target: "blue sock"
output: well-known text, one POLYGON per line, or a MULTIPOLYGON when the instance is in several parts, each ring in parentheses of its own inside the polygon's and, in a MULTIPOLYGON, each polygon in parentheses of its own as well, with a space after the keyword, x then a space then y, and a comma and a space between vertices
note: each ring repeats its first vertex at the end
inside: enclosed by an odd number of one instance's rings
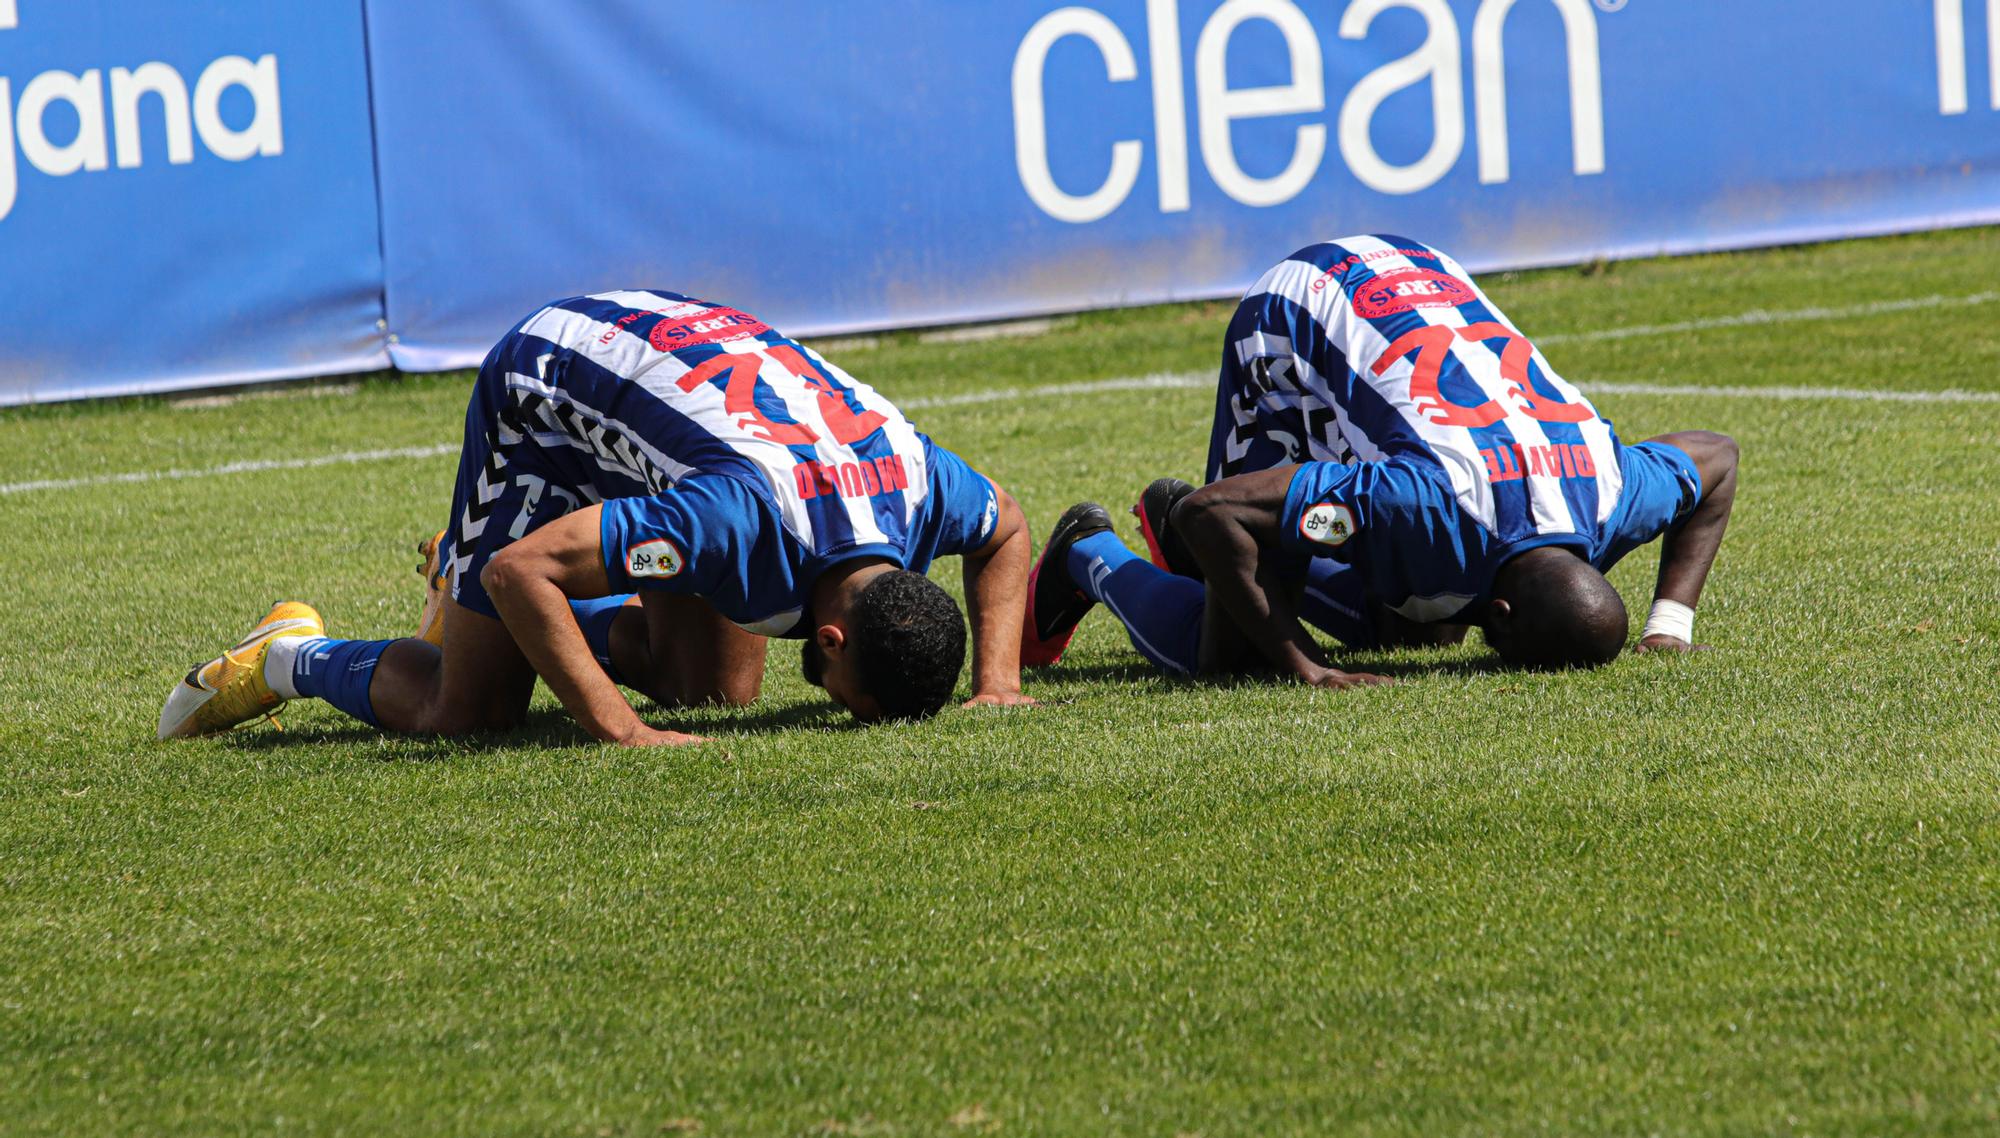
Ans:
POLYGON ((570 607, 593 654, 614 682, 624 685, 625 681, 619 674, 612 660, 610 642, 612 624, 631 594, 584 600, 570 600, 570 607))
POLYGON ((293 663, 292 685, 300 695, 320 698, 349 715, 373 726, 380 726, 375 717, 369 690, 379 657, 394 640, 363 641, 317 638, 300 646, 293 663))
POLYGON ((1104 532, 1079 540, 1070 547, 1066 567, 1079 589, 1091 598, 1105 604, 1126 628, 1132 643, 1140 653, 1160 667, 1177 674, 1188 675, 1197 670, 1205 589, 1200 582, 1168 573, 1128 550, 1114 532, 1104 532))

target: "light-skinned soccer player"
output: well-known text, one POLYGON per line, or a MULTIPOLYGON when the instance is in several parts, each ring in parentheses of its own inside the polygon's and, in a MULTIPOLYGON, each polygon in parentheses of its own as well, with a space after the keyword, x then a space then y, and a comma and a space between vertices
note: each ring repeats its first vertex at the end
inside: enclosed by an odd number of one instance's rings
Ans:
POLYGON ((432 594, 418 637, 367 641, 326 638, 318 613, 298 602, 277 605, 237 646, 189 672, 169 696, 158 727, 161 738, 212 733, 262 715, 289 698, 319 697, 362 721, 400 732, 449 735, 512 727, 523 719, 538 674, 591 736, 631 746, 699 741, 643 722, 616 685, 621 682, 666 707, 748 703, 760 693, 768 636, 803 638, 806 676, 863 721, 928 717, 949 701, 965 661, 966 619, 951 596, 921 574, 938 556, 962 556, 973 646, 972 704, 1021 704, 1018 649, 1030 545, 1019 508, 1006 492, 915 429, 882 395, 750 314, 674 293, 633 290, 554 301, 520 323, 489 354, 473 387, 449 526, 425 548, 432 594))
POLYGON ((1626 607, 1603 573, 1634 548, 1665 536, 1654 602, 1637 651, 1693 649, 1693 615, 1731 514, 1738 449, 1726 435, 1680 431, 1627 447, 1579 391, 1567 382, 1448 255, 1403 237, 1360 236, 1308 246, 1273 268, 1249 290, 1227 330, 1205 487, 1163 478, 1145 489, 1136 508, 1152 562, 1125 549, 1102 506, 1082 502, 1063 516, 1032 574, 1023 658, 1034 664, 1058 659, 1081 617, 1098 601, 1112 609, 1141 653, 1174 674, 1231 671, 1259 661, 1305 683, 1336 688, 1385 680, 1334 666, 1307 625, 1353 648, 1455 643, 1474 625, 1506 663, 1530 667, 1596 666, 1617 657, 1629 637, 1626 607))

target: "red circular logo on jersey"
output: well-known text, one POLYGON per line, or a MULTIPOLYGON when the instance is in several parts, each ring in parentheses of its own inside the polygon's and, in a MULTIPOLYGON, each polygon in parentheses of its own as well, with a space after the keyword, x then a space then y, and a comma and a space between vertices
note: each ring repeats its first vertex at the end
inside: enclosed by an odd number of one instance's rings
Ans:
POLYGON ((1389 272, 1357 287, 1353 295, 1353 306, 1361 317, 1372 319, 1416 309, 1454 307, 1475 301, 1477 297, 1465 281, 1441 272, 1414 268, 1389 272))
POLYGON ((718 306, 680 317, 659 320, 648 333, 648 341, 657 351, 668 352, 701 345, 757 336, 770 331, 769 326, 755 317, 727 306, 718 306))

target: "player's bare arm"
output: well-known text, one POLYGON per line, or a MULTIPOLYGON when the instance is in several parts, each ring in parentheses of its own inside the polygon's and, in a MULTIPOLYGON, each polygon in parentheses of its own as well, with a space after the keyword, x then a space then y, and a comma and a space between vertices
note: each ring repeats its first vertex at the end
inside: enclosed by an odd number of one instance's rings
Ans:
POLYGON ((1193 493, 1175 507, 1171 523, 1182 532, 1205 575, 1211 600, 1218 603, 1236 626, 1269 661, 1307 684, 1332 688, 1391 682, 1385 676, 1346 672, 1332 666, 1314 638, 1300 622, 1289 587, 1265 552, 1277 547, 1285 498, 1297 468, 1294 464, 1223 479, 1193 493))
MULTIPOLYGON (((1656 615, 1665 604, 1683 606, 1690 621, 1720 547, 1733 505, 1736 488, 1739 450, 1732 437, 1709 431, 1684 431, 1659 436, 1651 441, 1675 446, 1693 459, 1701 479, 1703 497, 1686 519, 1665 535, 1655 593, 1656 615)), ((1697 647, 1668 618, 1666 630, 1660 630, 1651 619, 1648 630, 1634 650, 1640 653, 1663 650, 1690 651, 1697 647)))
POLYGON ((569 606, 570 599, 603 596, 611 592, 600 551, 600 506, 592 506, 553 521, 497 553, 481 572, 481 581, 522 653, 578 723, 599 740, 631 746, 674 745, 701 742, 699 737, 651 728, 643 722, 594 657, 569 606))
POLYGON ((973 641, 973 695, 964 707, 1030 705, 1035 701, 1022 694, 1020 676, 1020 634, 1026 602, 1027 573, 1031 555, 1031 542, 1024 515, 1016 500, 996 483, 992 483, 997 507, 997 519, 992 536, 985 545, 962 556, 962 569, 973 641))

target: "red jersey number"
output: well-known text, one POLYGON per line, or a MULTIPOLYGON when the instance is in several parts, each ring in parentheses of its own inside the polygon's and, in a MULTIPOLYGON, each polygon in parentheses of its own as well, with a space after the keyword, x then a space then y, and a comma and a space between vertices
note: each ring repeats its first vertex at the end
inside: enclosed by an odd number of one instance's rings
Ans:
POLYGON ((1535 392, 1528 372, 1534 349, 1526 338, 1496 322, 1484 322, 1457 328, 1434 324, 1415 329, 1398 338, 1370 370, 1381 377, 1394 363, 1415 353, 1410 389, 1413 404, 1429 421, 1442 425, 1475 428, 1490 426, 1505 417, 1508 411, 1491 397, 1473 406, 1447 400, 1438 386, 1444 362, 1458 341, 1481 342, 1496 339, 1506 340, 1501 352, 1501 373, 1510 385, 1509 394, 1519 401, 1519 411, 1538 421, 1576 423, 1595 417, 1588 405, 1570 404, 1535 392))
MULTIPOLYGON (((755 437, 784 445, 813 445, 819 436, 811 427, 797 423, 775 423, 757 407, 755 399, 756 383, 766 359, 755 355, 719 353, 679 378, 677 385, 684 392, 691 392, 728 370, 724 401, 725 410, 755 437)), ((855 413, 832 383, 789 345, 772 345, 765 353, 816 393, 819 413, 834 441, 844 446, 857 443, 888 420, 878 411, 855 413)))

